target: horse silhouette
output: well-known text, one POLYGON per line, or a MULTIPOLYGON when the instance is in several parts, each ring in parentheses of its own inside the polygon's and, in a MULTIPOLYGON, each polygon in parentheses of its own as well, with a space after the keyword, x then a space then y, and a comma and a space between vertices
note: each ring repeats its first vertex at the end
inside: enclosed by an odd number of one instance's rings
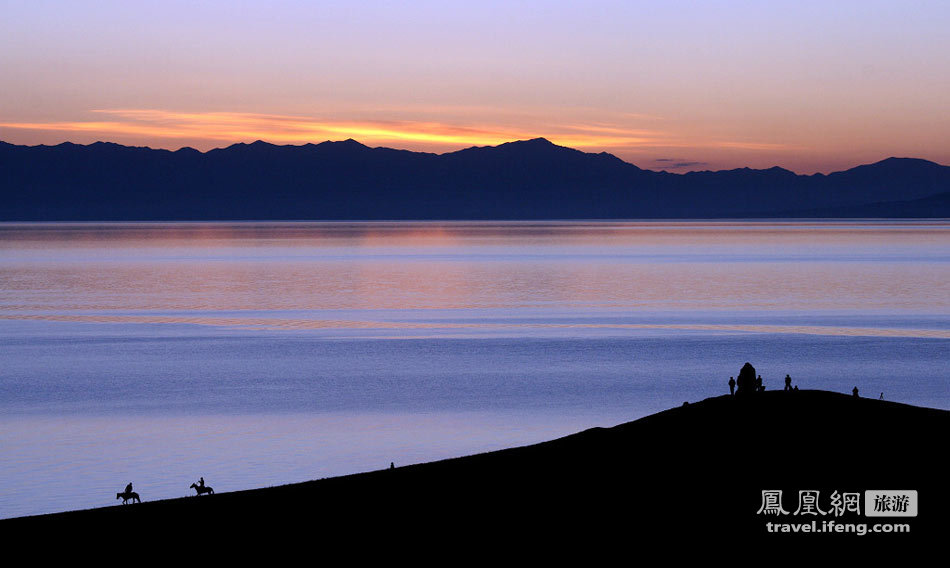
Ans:
POLYGON ((196 490, 198 496, 204 493, 214 494, 214 489, 210 486, 200 486, 194 482, 190 487, 196 490))
POLYGON ((123 493, 116 493, 116 499, 123 499, 123 505, 130 501, 135 502, 141 503, 139 495, 137 492, 127 492, 123 493))

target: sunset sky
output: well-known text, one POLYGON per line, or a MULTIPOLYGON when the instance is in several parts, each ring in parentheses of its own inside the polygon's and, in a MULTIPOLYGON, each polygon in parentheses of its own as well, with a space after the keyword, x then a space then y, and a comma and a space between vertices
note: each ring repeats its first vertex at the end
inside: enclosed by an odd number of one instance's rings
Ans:
POLYGON ((440 152, 542 136, 558 144, 593 152, 607 151, 645 168, 679 171, 779 165, 803 173, 835 171, 893 156, 921 157, 950 165, 950 1, 639 2, 354 2, 126 1, 74 2, 0 0, 0 140, 18 144, 107 141, 174 149, 187 145, 203 150, 259 139, 284 145, 354 138, 368 145, 440 152))

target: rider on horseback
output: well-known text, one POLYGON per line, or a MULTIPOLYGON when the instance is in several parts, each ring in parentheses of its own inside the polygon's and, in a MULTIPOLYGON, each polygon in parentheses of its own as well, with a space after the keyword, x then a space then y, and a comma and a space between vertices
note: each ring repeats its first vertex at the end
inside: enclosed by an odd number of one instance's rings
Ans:
POLYGON ((195 489, 197 495, 208 494, 214 494, 213 487, 205 485, 204 479, 205 478, 201 477, 198 482, 192 483, 189 487, 195 489))
POLYGON ((133 487, 131 481, 125 488, 124 492, 115 494, 117 499, 122 499, 124 504, 130 501, 136 503, 140 503, 141 501, 139 495, 133 491, 133 487))

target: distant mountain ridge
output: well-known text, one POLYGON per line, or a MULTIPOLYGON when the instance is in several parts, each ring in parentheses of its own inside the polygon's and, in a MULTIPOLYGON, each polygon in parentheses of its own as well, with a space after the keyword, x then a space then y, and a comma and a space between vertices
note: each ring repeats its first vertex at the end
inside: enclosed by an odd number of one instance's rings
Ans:
POLYGON ((260 141, 201 152, 189 147, 174 151, 101 142, 87 145, 21 146, 0 142, 0 221, 216 220, 591 219, 848 217, 950 217, 950 167, 919 159, 893 158, 831 174, 802 175, 777 167, 759 170, 746 168, 678 174, 641 169, 606 152, 587 153, 538 138, 439 154, 366 146, 354 140, 278 146, 260 141))

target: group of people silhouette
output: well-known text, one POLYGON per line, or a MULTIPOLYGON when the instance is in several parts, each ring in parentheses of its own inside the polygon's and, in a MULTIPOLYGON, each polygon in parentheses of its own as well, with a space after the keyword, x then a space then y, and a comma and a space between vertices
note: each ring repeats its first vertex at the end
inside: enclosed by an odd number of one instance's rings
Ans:
MULTIPOLYGON (((125 488, 124 492, 115 494, 117 499, 122 499, 124 504, 130 501, 135 502, 141 502, 138 493, 134 492, 132 482, 129 482, 125 488)), ((200 477, 198 482, 192 484, 190 487, 196 490, 196 495, 201 495, 205 493, 214 494, 213 488, 205 485, 204 476, 200 477)))
MULTIPOLYGON (((730 391, 730 395, 738 395, 743 396, 755 392, 764 392, 765 388, 761 374, 757 375, 754 367, 747 361, 740 370, 738 378, 730 377, 728 384, 730 391)), ((793 387, 791 377, 787 374, 784 381, 784 391, 798 391, 798 385, 793 387)))
MULTIPOLYGON (((730 395, 744 395, 754 392, 763 392, 765 389, 761 375, 757 375, 753 366, 747 361, 740 370, 738 381, 734 377, 730 377, 728 384, 730 391, 730 395)), ((799 391, 797 384, 793 388, 791 376, 787 374, 784 380, 784 391, 799 391)), ((852 397, 859 398, 859 392, 856 385, 852 391, 852 397)), ((884 399, 883 392, 881 392, 879 397, 880 401, 884 399)))

